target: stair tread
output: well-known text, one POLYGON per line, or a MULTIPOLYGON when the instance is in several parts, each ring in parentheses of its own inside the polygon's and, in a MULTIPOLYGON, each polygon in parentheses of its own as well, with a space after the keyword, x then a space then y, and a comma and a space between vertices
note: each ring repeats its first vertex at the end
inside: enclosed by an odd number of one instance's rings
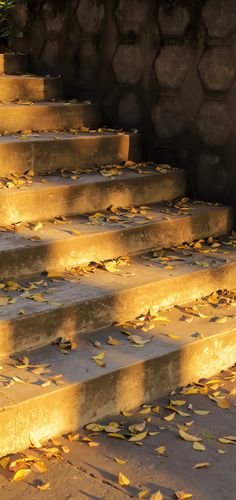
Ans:
POLYGON ((82 101, 73 102, 68 100, 58 99, 59 100, 47 101, 49 100, 41 101, 32 101, 32 103, 28 104, 23 101, 9 102, 2 103, 0 107, 0 110, 5 109, 10 110, 8 109, 15 108, 19 109, 40 108, 45 108, 43 107, 49 108, 66 107, 64 106, 73 107, 83 107, 98 106, 98 104, 94 102, 82 101))
MULTIPOLYGON (((17 301, 0 308, 0 322, 27 319, 39 313, 50 312, 103 297, 108 295, 112 296, 127 291, 135 296, 139 288, 148 285, 157 284, 171 287, 175 283, 191 279, 191 275, 195 275, 199 280, 199 284, 202 279, 211 280, 211 271, 235 266, 236 262, 236 248, 223 245, 219 250, 208 254, 201 254, 195 251, 186 257, 183 249, 166 250, 164 255, 171 256, 172 269, 165 269, 165 266, 150 258, 150 253, 134 256, 130 266, 120 267, 117 273, 109 272, 99 268, 93 273, 78 277, 75 272, 55 273, 49 273, 49 279, 45 273, 26 280, 17 280, 17 283, 27 291, 6 292, 1 289, 1 297, 8 297, 17 301), (27 297, 22 297, 25 293, 29 295, 41 294, 49 302, 38 302, 27 297), (42 281, 48 283, 48 288, 38 283, 35 289, 27 290, 31 283, 37 283, 42 281), (24 309, 24 315, 19 317, 19 312, 24 309)), ((202 295, 200 289, 197 295, 202 295)), ((168 304, 168 296, 166 299, 168 304)))
MULTIPOLYGON (((139 163, 136 168, 140 170, 138 173, 134 168, 130 169, 121 164, 114 165, 106 165, 99 167, 90 168, 88 173, 84 170, 80 169, 71 171, 66 171, 61 174, 60 173, 51 175, 36 175, 32 177, 28 177, 29 182, 28 184, 25 177, 19 178, 26 181, 21 186, 12 185, 10 189, 0 189, 0 196, 4 196, 6 199, 12 192, 15 195, 19 194, 23 191, 24 195, 29 192, 36 191, 45 191, 70 187, 80 186, 84 186, 98 183, 105 184, 109 184, 114 181, 125 181, 129 179, 150 178, 164 179, 171 178, 174 180, 180 176, 184 179, 184 171, 180 169, 171 169, 165 172, 155 170, 157 165, 155 164, 151 165, 139 163), (114 168, 117 169, 117 174, 109 175, 109 170, 114 168), (78 178, 71 179, 71 177, 78 175, 78 178), (103 175, 103 170, 106 173, 103 175)), ((17 179, 14 175, 7 178, 0 178, 0 182, 5 183, 12 181, 17 183, 17 179)))
POLYGON ((29 73, 24 73, 26 74, 19 74, 21 75, 15 74, 17 75, 7 74, 0 74, 0 80, 20 80, 24 79, 37 80, 61 80, 63 79, 59 76, 49 76, 37 75, 29 73))
POLYGON ((31 365, 49 365, 51 371, 46 375, 37 375, 31 372, 31 369, 19 369, 14 366, 21 365, 20 361, 7 358, 1 360, 0 389, 0 409, 4 410, 13 404, 37 397, 42 398, 55 392, 62 393, 68 385, 84 383, 96 379, 98 384, 102 383, 101 377, 135 365, 142 365, 145 361, 155 359, 161 361, 165 355, 170 355, 178 351, 182 351, 191 344, 195 346, 202 345, 209 339, 213 338, 215 342, 220 341, 220 336, 236 330, 235 306, 220 306, 216 309, 204 300, 200 306, 198 301, 185 304, 185 308, 197 306, 199 311, 207 318, 195 316, 191 324, 181 320, 184 310, 175 307, 170 310, 162 310, 160 315, 168 318, 169 322, 154 322, 154 328, 146 332, 133 328, 125 327, 131 334, 138 335, 141 339, 151 341, 142 348, 134 348, 134 342, 129 340, 128 336, 121 333, 123 326, 113 326, 84 334, 75 338, 78 344, 77 348, 72 350, 68 355, 63 355, 56 345, 50 345, 28 352, 21 353, 19 357, 28 356, 31 365), (105 367, 98 367, 91 357, 105 351, 105 367), (54 382, 47 386, 42 386, 51 377, 59 374, 63 375, 61 379, 65 384, 59 386, 54 382), (17 377, 26 382, 25 384, 16 383, 9 387, 4 387, 13 377, 17 377), (117 347, 106 344, 109 336, 122 342, 117 347), (222 324, 211 319, 216 317, 221 318, 227 317, 227 322, 222 324), (98 350, 94 345, 95 341, 100 342, 101 346, 98 350), (200 332, 201 336, 196 336, 196 332, 200 332), (170 338, 173 334, 178 338, 170 338))
POLYGON ((79 130, 75 133, 70 133, 69 131, 47 132, 43 131, 39 132, 34 132, 29 135, 24 135, 24 133, 8 134, 10 135, 2 136, 0 138, 0 143, 7 144, 14 142, 26 142, 33 143, 31 142, 49 141, 53 141, 68 140, 75 141, 79 139, 91 139, 100 137, 103 138, 115 137, 120 135, 125 136, 131 136, 138 135, 131 132, 124 132, 106 131, 100 132, 91 130, 90 132, 84 132, 79 130))
MULTIPOLYGON (((62 241, 79 240, 91 235, 110 233, 111 235, 120 232, 128 231, 134 229, 149 227, 160 222, 167 222, 177 220, 189 221, 191 223, 193 217, 198 215, 219 213, 231 210, 226 207, 216 207, 204 204, 200 204, 188 203, 189 213, 184 213, 179 209, 167 203, 159 203, 150 205, 148 210, 145 209, 146 215, 136 215, 132 218, 123 217, 122 221, 114 222, 105 220, 101 225, 93 224, 89 218, 92 214, 71 215, 68 222, 58 223, 53 219, 52 221, 42 221, 43 227, 38 230, 34 230, 35 224, 32 228, 26 224, 18 225, 16 231, 5 228, 1 228, 0 233, 0 253, 23 247, 29 248, 62 241), (40 238, 38 241, 33 239, 36 236, 40 238), (149 221, 148 217, 152 218, 149 221)), ((103 210, 102 214, 107 218, 116 216, 116 213, 103 210)), ((131 214, 128 208, 123 214, 131 214)))

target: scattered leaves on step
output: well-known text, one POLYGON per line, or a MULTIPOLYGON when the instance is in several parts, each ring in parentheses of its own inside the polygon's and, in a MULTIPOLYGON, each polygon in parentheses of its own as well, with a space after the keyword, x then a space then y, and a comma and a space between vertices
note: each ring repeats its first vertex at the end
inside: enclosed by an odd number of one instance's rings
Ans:
POLYGON ((105 351, 104 351, 100 353, 91 357, 91 358, 97 365, 97 366, 101 367, 105 367, 106 366, 104 360, 103 362, 105 355, 105 351))

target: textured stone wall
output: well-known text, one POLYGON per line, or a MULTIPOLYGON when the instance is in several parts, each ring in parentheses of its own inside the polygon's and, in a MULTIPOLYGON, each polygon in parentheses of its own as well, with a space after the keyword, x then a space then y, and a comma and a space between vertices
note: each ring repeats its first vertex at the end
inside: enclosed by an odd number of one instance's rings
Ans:
POLYGON ((15 16, 15 36, 12 43, 20 50, 30 50, 34 69, 39 72, 64 75, 67 96, 78 96, 100 99, 103 109, 104 123, 114 126, 140 129, 143 134, 146 157, 162 161, 169 161, 186 167, 196 195, 210 199, 224 200, 234 203, 236 196, 236 0, 36 0, 18 0, 15 16))

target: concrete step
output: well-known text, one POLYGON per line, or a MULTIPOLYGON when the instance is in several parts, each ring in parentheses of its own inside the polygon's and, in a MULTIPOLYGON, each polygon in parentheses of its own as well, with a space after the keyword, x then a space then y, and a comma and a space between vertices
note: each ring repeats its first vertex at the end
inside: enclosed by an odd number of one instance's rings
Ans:
MULTIPOLYGON (((151 342, 145 344, 143 348, 135 348, 135 343, 126 335, 121 333, 122 327, 112 327, 83 335, 76 339, 79 346, 66 355, 61 353, 55 344, 30 352, 24 351, 21 356, 28 356, 29 364, 24 366, 20 361, 8 358, 1 361, 0 436, 0 456, 25 449, 30 445, 30 432, 42 442, 66 433, 75 431, 81 426, 118 413, 122 411, 129 411, 142 404, 150 402, 157 397, 169 394, 171 390, 205 377, 209 377, 221 370, 233 365, 236 358, 236 330, 235 307, 222 305, 216 308, 205 301, 187 304, 191 308, 198 307, 191 324, 181 320, 183 312, 177 308, 161 312, 170 322, 153 322, 155 326, 152 330, 145 332, 125 326, 125 330, 151 342), (100 367, 91 358, 104 351, 104 366, 100 367), (119 341, 120 345, 113 346, 106 344, 109 336, 119 341), (100 349, 94 347, 94 342, 100 342, 100 349), (220 322, 211 319, 216 317, 224 320, 220 322), (23 366, 22 370, 16 367, 23 366)), ((188 408, 189 417, 185 417, 185 421, 193 420, 194 412, 188 408)))
POLYGON ((103 220, 91 219, 87 215, 81 216, 72 216, 68 222, 53 220, 45 223, 39 228, 25 224, 17 225, 12 231, 8 228, 2 228, 0 239, 0 276, 5 279, 20 276, 27 276, 47 271, 60 271, 93 261, 98 262, 102 260, 116 258, 122 255, 132 254, 159 247, 168 247, 201 238, 210 236, 214 237, 230 233, 234 223, 233 211, 226 207, 214 207, 206 205, 196 205, 188 203, 188 215, 178 208, 157 204, 144 211, 145 215, 132 215, 129 209, 119 216, 111 212, 103 212, 103 220))
POLYGON ((12 181, 2 180, 3 186, 12 185, 15 180, 16 186, 9 189, 0 189, 0 220, 2 226, 24 221, 37 221, 62 216, 66 216, 78 213, 95 212, 105 210, 110 206, 124 207, 144 205, 150 203, 173 200, 184 195, 186 188, 186 178, 183 170, 174 170, 164 173, 155 171, 155 166, 145 166, 139 169, 137 165, 137 170, 145 171, 145 174, 138 173, 125 167, 116 171, 122 174, 109 177, 103 177, 102 173, 106 174, 115 170, 103 169, 99 175, 97 168, 94 173, 87 174, 81 173, 76 176, 68 172, 67 177, 57 176, 37 177, 20 179, 22 185, 18 186, 19 179, 12 177, 12 181))
POLYGON ((28 56, 25 54, 3 53, 5 54, 0 54, 0 74, 19 74, 27 72, 28 68, 28 56))
POLYGON ((0 106, 0 133, 4 133, 13 134, 19 132, 30 130, 43 131, 55 131, 73 128, 77 129, 83 126, 91 128, 98 128, 101 122, 100 110, 97 104, 76 103, 72 102, 60 101, 62 102, 38 102, 31 105, 14 103, 4 104, 0 106))
MULTIPOLYGON (((17 285, 7 283, 5 291, 1 283, 0 332, 0 357, 47 344, 59 337, 72 336, 100 328, 132 319, 150 310, 155 312, 160 308, 165 308, 201 297, 219 289, 229 289, 235 287, 236 279, 236 248, 223 245, 216 249, 207 244, 201 248, 210 253, 200 253, 192 247, 167 250, 160 255, 167 258, 166 262, 159 258, 152 258, 152 254, 144 254, 133 258, 130 265, 117 267, 116 272, 109 272, 104 269, 97 269, 90 273, 75 272, 35 276, 26 281, 18 280, 17 285)), ((161 326, 163 334, 167 330, 165 321, 161 326)), ((170 331, 175 334, 175 327, 170 331)))
POLYGON ((61 78, 57 77, 47 77, 28 75, 12 76, 14 75, 0 75, 0 102, 11 102, 16 100, 39 101, 58 99, 62 98, 63 94, 63 82, 61 78))
POLYGON ((46 133, 27 135, 23 134, 6 136, 0 138, 0 177, 7 177, 11 172, 21 175, 28 171, 32 171, 43 174, 50 172, 55 172, 59 169, 73 170, 77 168, 101 165, 105 165, 109 163, 117 163, 128 160, 139 160, 141 156, 141 138, 139 134, 130 133, 98 132, 81 132, 77 134, 69 133, 60 132, 56 133, 46 133))

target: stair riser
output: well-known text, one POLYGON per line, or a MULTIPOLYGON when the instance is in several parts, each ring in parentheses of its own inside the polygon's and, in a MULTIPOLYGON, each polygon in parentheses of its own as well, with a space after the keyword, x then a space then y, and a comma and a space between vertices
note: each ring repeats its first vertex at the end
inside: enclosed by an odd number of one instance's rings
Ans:
POLYGON ((101 376, 79 384, 74 384, 53 392, 48 392, 32 399, 14 404, 0 414, 1 425, 0 430, 0 456, 25 449, 30 445, 29 438, 30 432, 34 432, 41 441, 66 433, 76 431, 79 427, 96 420, 124 411, 128 411, 139 405, 152 401, 156 398, 167 394, 178 386, 182 386, 204 377, 210 377, 217 372, 227 368, 235 363, 236 355, 236 331, 232 330, 221 334, 197 341, 184 347, 179 348, 169 354, 138 362, 125 368, 101 376))
POLYGON ((206 210, 191 216, 159 221, 126 229, 118 229, 111 231, 103 231, 70 237, 60 241, 32 242, 19 248, 15 248, 0 253, 0 275, 2 279, 31 276, 45 271, 63 271, 72 267, 92 261, 99 262, 104 260, 145 251, 154 248, 167 248, 173 245, 178 245, 184 242, 191 242, 196 239, 210 236, 214 237, 230 233, 233 226, 233 215, 230 209, 222 207, 213 213, 206 210))
POLYGON ((93 183, 82 184, 77 181, 73 184, 48 188, 44 185, 37 184, 41 189, 32 190, 33 188, 28 189, 10 190, 0 190, 0 217, 1 225, 7 225, 21 221, 35 221, 44 220, 63 215, 72 215, 78 213, 85 213, 105 210, 111 205, 122 207, 145 205, 151 203, 171 200, 184 195, 186 186, 186 179, 183 171, 178 171, 159 176, 155 174, 130 178, 129 176, 115 179, 105 179, 101 176, 101 180, 93 183))
POLYGON ((101 118, 99 108, 96 104, 87 105, 69 104, 67 105, 58 103, 58 105, 54 105, 50 108, 47 104, 38 106, 33 105, 29 106, 18 105, 12 106, 0 107, 0 133, 4 133, 6 130, 10 135, 25 130, 48 131, 61 130, 73 128, 74 129, 84 126, 91 128, 99 128, 101 118))
POLYGON ((11 77, 8 81, 7 77, 0 77, 0 101, 5 102, 12 102, 16 100, 24 100, 41 101, 45 100, 58 99, 62 98, 63 94, 63 83, 62 79, 53 78, 46 80, 42 79, 44 78, 34 79, 20 76, 15 78, 11 77))
POLYGON ((57 337, 65 337, 94 330, 110 325, 114 322, 123 322, 134 318, 157 305, 161 308, 165 308, 207 295, 218 289, 231 289, 235 287, 236 277, 236 263, 221 264, 212 269, 202 269, 190 274, 186 271, 186 274, 151 283, 117 292, 110 293, 102 290, 100 296, 68 305, 55 309, 41 312, 27 317, 23 316, 9 322, 1 321, 0 356, 3 357, 18 352, 24 352, 28 349, 48 344, 57 337))
POLYGON ((33 170, 37 173, 55 172, 59 169, 67 169, 72 170, 82 166, 86 167, 90 166, 103 165, 124 161, 131 159, 135 161, 141 157, 140 142, 140 137, 137 135, 123 135, 89 136, 79 135, 72 138, 45 140, 39 138, 34 141, 30 140, 17 140, 0 143, 0 176, 6 177, 12 172, 22 175, 29 170, 33 170))
POLYGON ((0 54, 0 74, 18 74, 27 72, 28 68, 28 57, 27 55, 19 54, 0 54))

